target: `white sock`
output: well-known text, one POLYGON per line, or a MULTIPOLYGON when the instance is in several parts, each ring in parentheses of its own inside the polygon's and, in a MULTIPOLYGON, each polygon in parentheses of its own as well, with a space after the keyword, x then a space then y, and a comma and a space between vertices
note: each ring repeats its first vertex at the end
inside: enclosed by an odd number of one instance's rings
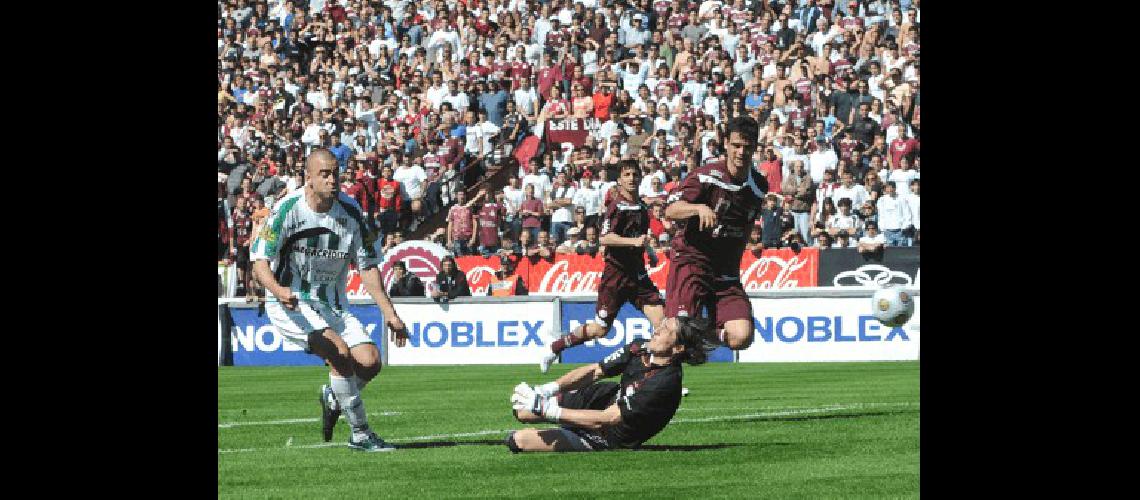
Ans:
POLYGON ((330 374, 331 387, 339 402, 345 417, 352 429, 354 439, 359 439, 366 437, 369 431, 364 405, 356 383, 351 379, 330 374))

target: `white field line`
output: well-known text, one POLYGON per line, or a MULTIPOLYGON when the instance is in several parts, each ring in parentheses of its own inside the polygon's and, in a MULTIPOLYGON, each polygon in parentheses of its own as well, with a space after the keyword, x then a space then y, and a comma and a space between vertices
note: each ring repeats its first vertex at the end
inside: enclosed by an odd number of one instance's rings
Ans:
MULTIPOLYGON (((295 419, 288 419, 268 421, 240 422, 231 422, 218 424, 219 429, 236 427, 241 426, 266 425, 282 425, 300 423, 312 423, 319 422, 321 418, 297 418, 295 419)), ((396 416, 401 415, 401 412, 379 412, 375 413, 369 413, 368 416, 396 416)), ((342 415, 341 419, 345 418, 342 415)))
MULTIPOLYGON (((758 418, 820 413, 871 407, 886 407, 917 406, 917 403, 905 402, 897 403, 860 403, 844 405, 829 405, 821 407, 789 407, 779 408, 775 411, 738 415, 719 416, 700 418, 674 419, 669 424, 700 423, 739 420, 758 418)), ((388 441, 395 442, 420 441, 427 440, 505 434, 511 430, 486 430, 473 432, 449 434, 440 434, 389 439, 388 441)), ((312 445, 286 446, 290 449, 340 447, 346 446, 346 443, 320 443, 312 445)), ((259 449, 219 449, 218 453, 232 453, 268 450, 272 448, 263 448, 259 449)))
POLYGON ((697 412, 720 411, 751 411, 766 410, 779 411, 799 409, 828 409, 840 407, 853 407, 857 408, 868 407, 875 407, 916 406, 920 403, 904 402, 896 402, 894 403, 835 403, 823 406, 771 406, 749 407, 700 407, 688 408, 684 407, 684 402, 677 411, 697 412))

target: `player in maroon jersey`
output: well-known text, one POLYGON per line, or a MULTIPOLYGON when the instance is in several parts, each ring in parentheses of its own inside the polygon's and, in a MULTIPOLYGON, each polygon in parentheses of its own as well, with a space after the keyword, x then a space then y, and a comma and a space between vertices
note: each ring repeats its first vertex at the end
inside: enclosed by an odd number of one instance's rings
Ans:
POLYGON ((739 265, 750 231, 768 188, 766 178, 752 170, 752 159, 757 147, 758 125, 752 117, 740 116, 730 120, 727 127, 726 158, 723 162, 711 162, 690 172, 683 183, 669 196, 665 217, 678 222, 678 231, 672 241, 673 255, 667 280, 665 316, 700 316, 702 308, 708 308, 708 316, 715 324, 715 339, 710 338, 710 345, 715 342, 736 350, 746 349, 752 342, 754 334, 751 305, 740 281, 739 265))
MULTIPOLYGON (((656 329, 663 317, 663 303, 659 291, 648 275, 643 255, 652 237, 648 235, 649 223, 648 207, 637 197, 642 175, 637 160, 627 158, 620 163, 617 184, 617 195, 610 197, 607 201, 602 227, 600 243, 606 247, 605 264, 598 289, 595 318, 556 340, 551 345, 551 352, 545 354, 540 363, 540 369, 544 374, 562 350, 608 334, 619 309, 628 301, 641 310, 656 329)), ((651 266, 655 259, 651 254, 651 266)))

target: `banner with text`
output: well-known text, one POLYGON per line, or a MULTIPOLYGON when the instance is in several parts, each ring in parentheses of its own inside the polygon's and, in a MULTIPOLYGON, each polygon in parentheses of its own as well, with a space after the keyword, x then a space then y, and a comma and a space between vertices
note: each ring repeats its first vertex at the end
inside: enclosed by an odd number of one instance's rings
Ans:
POLYGON ((884 326, 870 314, 872 306, 870 297, 848 298, 750 298, 754 317, 755 339, 749 348, 739 353, 739 362, 858 361, 919 360, 919 327, 920 297, 915 296, 915 314, 907 324, 894 328, 884 326))
MULTIPOLYGON (((303 349, 287 340, 277 332, 266 314, 259 315, 258 307, 230 307, 232 322, 230 339, 234 366, 324 365, 323 361, 316 355, 305 353, 303 349)), ((348 309, 362 324, 365 330, 380 349, 384 349, 382 329, 377 327, 381 322, 381 315, 376 305, 351 305, 348 309)))
MULTIPOLYGON (((538 258, 516 259, 516 272, 532 295, 584 296, 596 294, 604 265, 604 257, 561 253, 550 260, 538 258)), ((741 281, 746 291, 811 287, 818 286, 820 254, 817 248, 804 248, 799 253, 784 248, 763 251, 759 258, 750 252, 744 252, 740 265, 741 281)), ((440 267, 440 261, 447 252, 443 247, 429 242, 415 241, 401 244, 387 253, 381 266, 381 274, 386 287, 391 282, 391 263, 404 260, 409 272, 416 274, 426 284, 434 281, 440 267)), ((457 267, 465 272, 472 295, 484 297, 495 272, 501 268, 499 257, 463 256, 456 258, 457 267)), ((664 294, 670 263, 668 252, 660 252, 658 265, 648 269, 650 278, 664 294)), ((347 291, 349 299, 369 299, 356 270, 349 270, 347 291)))
MULTIPOLYGON (((608 355, 638 338, 651 338, 652 329, 649 321, 641 311, 626 303, 619 310, 611 330, 606 337, 589 341, 581 345, 564 350, 561 355, 561 363, 594 363, 599 362, 608 355)), ((578 326, 595 317, 595 304, 591 302, 578 302, 562 301, 561 306, 561 331, 568 333, 578 326)), ((731 362, 734 358, 732 351, 725 347, 719 347, 710 354, 708 360, 712 362, 731 362)))
POLYGON ((536 302, 466 303, 397 303, 397 309, 408 330, 409 340, 404 347, 392 347, 387 361, 392 365, 418 365, 519 364, 537 363, 547 349, 555 304, 553 300, 536 302))
POLYGON ((585 119, 575 118, 565 118, 561 119, 550 119, 545 121, 545 130, 543 136, 545 138, 548 148, 556 147, 561 143, 570 143, 576 148, 584 144, 588 137, 589 132, 585 119))

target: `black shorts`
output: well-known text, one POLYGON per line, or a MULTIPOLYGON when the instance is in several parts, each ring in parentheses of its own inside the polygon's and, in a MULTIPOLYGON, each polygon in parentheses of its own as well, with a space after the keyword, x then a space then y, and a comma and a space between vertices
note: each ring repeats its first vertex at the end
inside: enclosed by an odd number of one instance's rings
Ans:
POLYGON ((248 245, 237 245, 236 250, 236 263, 239 269, 246 270, 249 268, 250 258, 250 249, 248 245))
MULTIPOLYGON (((587 387, 573 391, 558 394, 559 403, 561 408, 603 410, 614 404, 621 385, 615 382, 597 382, 587 387)), ((563 430, 574 434, 581 438, 588 444, 589 448, 595 451, 615 448, 609 442, 603 433, 592 430, 569 426, 562 426, 563 430)))

